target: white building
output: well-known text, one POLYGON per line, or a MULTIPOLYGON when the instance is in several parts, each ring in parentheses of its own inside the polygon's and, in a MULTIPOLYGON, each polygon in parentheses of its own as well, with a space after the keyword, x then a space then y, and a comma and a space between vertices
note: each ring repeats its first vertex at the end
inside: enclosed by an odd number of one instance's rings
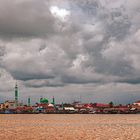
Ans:
POLYGON ((135 102, 134 101, 133 105, 140 106, 140 100, 135 102))

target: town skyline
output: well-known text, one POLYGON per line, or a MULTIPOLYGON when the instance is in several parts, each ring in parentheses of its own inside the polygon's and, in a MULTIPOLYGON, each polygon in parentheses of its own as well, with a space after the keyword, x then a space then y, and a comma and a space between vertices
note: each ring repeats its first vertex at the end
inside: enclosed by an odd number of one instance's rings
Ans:
MULTIPOLYGON (((29 104, 33 105, 37 103, 39 103, 41 98, 43 99, 47 99, 50 104, 53 100, 54 103, 55 96, 53 96, 50 98, 48 98, 46 94, 46 96, 41 96, 41 95, 37 98, 36 99, 38 100, 31 100, 34 99, 30 96, 26 96, 25 98, 22 98, 22 94, 20 93, 19 95, 19 89, 17 81, 16 81, 14 89, 13 96, 12 98, 5 98, 5 100, 1 100, 0 104, 1 103, 3 103, 8 101, 11 102, 15 102, 15 104, 18 104, 19 103, 23 105, 27 105, 29 104), (20 96, 21 94, 21 98, 20 96), (30 100, 30 104, 29 102, 30 100)), ((90 103, 88 99, 85 103, 85 101, 80 94, 80 97, 74 98, 67 102, 68 101, 64 99, 59 102, 58 102, 56 98, 55 102, 58 104, 66 103, 67 105, 67 103, 70 104, 76 102, 87 104, 93 103, 92 104, 96 103, 107 104, 108 104, 112 102, 115 105, 119 104, 123 105, 130 104, 134 103, 134 100, 133 100, 130 102, 125 103, 121 102, 111 101, 113 100, 106 102, 101 102, 99 99, 99 101, 95 99, 93 101, 91 98, 90 103)), ((139 101, 139 99, 135 99, 136 102, 136 100, 139 101)))
POLYGON ((90 102, 92 103, 84 103, 80 101, 74 101, 70 103, 64 102, 66 103, 56 103, 56 101, 54 95, 51 101, 48 100, 48 98, 40 97, 39 101, 38 101, 34 104, 31 103, 31 97, 28 97, 27 100, 27 104, 25 104, 19 100, 19 92, 17 82, 15 85, 15 93, 14 100, 9 100, 5 101, 2 103, 0 103, 0 114, 41 114, 39 113, 48 114, 139 114, 140 112, 140 100, 138 100, 132 103, 128 104, 114 104, 114 102, 104 103, 90 102))

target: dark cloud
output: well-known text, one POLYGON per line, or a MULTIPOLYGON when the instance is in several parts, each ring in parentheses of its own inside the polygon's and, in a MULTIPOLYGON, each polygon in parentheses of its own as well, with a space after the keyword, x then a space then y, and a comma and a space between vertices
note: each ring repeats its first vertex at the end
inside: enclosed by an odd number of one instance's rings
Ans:
POLYGON ((41 79, 36 79, 34 80, 29 80, 24 83, 25 86, 34 88, 49 87, 63 87, 65 85, 67 85, 63 83, 58 79, 46 79, 48 80, 44 79, 39 80, 41 79))
MULTIPOLYGON (((9 91, 13 85, 15 80, 19 80, 22 92, 26 94, 26 89, 33 97, 37 96, 37 92, 46 93, 46 88, 50 86, 51 92, 47 95, 54 94, 59 89, 59 94, 67 97, 74 97, 76 94, 91 97, 93 94, 97 99, 102 96, 102 100, 107 101, 107 97, 111 99, 115 96, 117 100, 123 96, 124 98, 127 91, 122 88, 127 88, 131 91, 130 95, 134 93, 138 94, 139 90, 140 76, 140 50, 139 46, 140 40, 139 8, 140 8, 138 0, 130 1, 132 0, 120 0, 116 1, 112 0, 65 0, 48 0, 50 1, 42 0, 17 0, 13 1, 5 0, 0 0, 0 66, 3 72, 0 82, 4 80, 7 81, 10 77, 10 83, 0 87, 0 91, 9 91), (111 96, 110 98, 106 95, 109 90, 111 96), (113 89, 109 86, 114 82, 113 89), (92 91, 97 92, 95 95, 92 91), (84 94, 82 90, 82 89, 84 89, 84 94)), ((55 95, 57 96, 59 99, 59 95, 55 95)))
POLYGON ((49 3, 43 0, 40 2, 37 0, 24 1, 18 0, 20 1, 15 1, 1 0, 0 3, 1 3, 0 6, 0 35, 11 38, 9 37, 21 37, 40 36, 46 36, 46 35, 51 33, 54 32, 55 28, 55 20, 51 14, 49 10, 49 3))
POLYGON ((140 84, 140 78, 139 77, 135 77, 133 78, 128 79, 130 78, 128 78, 120 80, 117 82, 123 83, 136 84, 140 84))
POLYGON ((121 8, 113 10, 109 13, 108 17, 109 15, 108 19, 104 19, 107 21, 106 26, 106 34, 110 37, 114 37, 116 39, 121 40, 125 38, 127 35, 128 37, 130 26, 131 28, 131 21, 128 16, 127 14, 123 13, 123 9, 121 8))

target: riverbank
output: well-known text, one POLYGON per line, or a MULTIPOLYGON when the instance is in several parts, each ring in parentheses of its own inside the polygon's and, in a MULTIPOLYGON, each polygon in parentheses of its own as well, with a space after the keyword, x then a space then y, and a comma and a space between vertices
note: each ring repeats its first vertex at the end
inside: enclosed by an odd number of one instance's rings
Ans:
POLYGON ((140 124, 139 115, 117 115, 119 114, 111 115, 101 115, 93 114, 95 115, 86 114, 82 115, 78 114, 53 114, 31 114, 29 115, 25 114, 23 115, 19 114, 13 115, 15 114, 3 115, 5 114, 0 114, 0 139, 9 140, 43 140, 79 140, 134 140, 139 140, 140 138, 140 124))

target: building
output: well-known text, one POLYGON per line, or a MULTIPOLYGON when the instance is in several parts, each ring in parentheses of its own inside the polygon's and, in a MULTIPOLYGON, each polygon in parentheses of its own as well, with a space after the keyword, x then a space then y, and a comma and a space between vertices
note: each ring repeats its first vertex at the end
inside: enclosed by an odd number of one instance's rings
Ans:
POLYGON ((30 113, 34 113, 34 111, 33 107, 28 106, 24 105, 26 106, 19 106, 15 109, 15 113, 20 113, 18 114, 23 113, 29 114, 30 113))
POLYGON ((49 102, 47 98, 40 98, 40 103, 43 104, 48 104, 49 102))
POLYGON ((53 96, 51 104, 55 105, 55 100, 54 96, 53 96))
POLYGON ((17 102, 15 101, 5 101, 4 106, 5 109, 15 109, 17 104, 17 102))
POLYGON ((64 107, 64 112, 67 113, 74 113, 75 111, 74 107, 64 107))
POLYGON ((18 86, 16 82, 15 89, 15 106, 18 106, 18 86))
POLYGON ((42 103, 37 103, 35 107, 36 108, 36 112, 39 113, 55 113, 56 111, 55 106, 52 104, 46 103, 48 104, 42 103))
POLYGON ((55 106, 52 104, 48 104, 45 109, 45 113, 55 113, 56 111, 55 106))
POLYGON ((28 98, 28 106, 32 105, 31 104, 31 100, 29 96, 28 98))
POLYGON ((134 101, 133 105, 140 106, 140 100, 139 100, 135 102, 134 101))
POLYGON ((0 103, 0 110, 4 109, 5 107, 4 103, 0 103))

